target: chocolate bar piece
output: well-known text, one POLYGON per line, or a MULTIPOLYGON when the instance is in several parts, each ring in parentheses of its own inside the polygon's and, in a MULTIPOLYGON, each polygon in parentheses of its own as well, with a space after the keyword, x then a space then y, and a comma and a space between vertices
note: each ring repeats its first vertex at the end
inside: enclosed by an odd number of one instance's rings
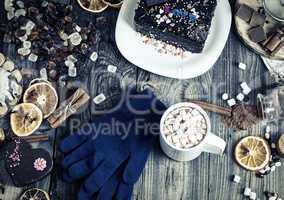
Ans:
POLYGON ((253 14, 254 10, 250 7, 244 4, 241 4, 237 11, 236 16, 240 17, 243 20, 247 22, 249 22, 253 14))
POLYGON ((261 44, 265 50, 271 54, 272 55, 278 52, 283 45, 284 41, 284 34, 282 30, 278 29, 278 30, 275 31, 275 29, 273 32, 269 33, 269 37, 264 41, 261 44))
POLYGON ((262 13, 260 13, 256 11, 254 11, 250 21, 250 24, 252 27, 257 26, 263 26, 265 22, 266 18, 266 15, 262 13))
POLYGON ((168 0, 146 0, 146 3, 148 7, 161 4, 166 2, 168 0))
POLYGON ((211 25, 217 3, 217 0, 167 0, 167 2, 151 7, 147 7, 147 0, 140 0, 138 7, 135 12, 134 23, 136 31, 142 34, 161 41, 194 53, 199 53, 203 50, 211 25))
POLYGON ((250 38, 253 42, 258 43, 263 41, 267 39, 266 33, 265 32, 262 26, 259 26, 255 27, 249 30, 248 33, 250 38))

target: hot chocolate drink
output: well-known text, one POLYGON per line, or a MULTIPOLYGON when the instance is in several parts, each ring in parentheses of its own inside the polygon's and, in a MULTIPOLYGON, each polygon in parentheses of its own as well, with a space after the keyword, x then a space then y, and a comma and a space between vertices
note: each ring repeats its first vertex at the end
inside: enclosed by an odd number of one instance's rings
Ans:
POLYGON ((177 108, 173 110, 166 116, 164 121, 162 133, 166 136, 166 140, 170 143, 176 147, 186 149, 191 148, 199 144, 205 137, 207 133, 207 124, 206 120, 203 115, 198 109, 187 106, 183 106, 177 108))

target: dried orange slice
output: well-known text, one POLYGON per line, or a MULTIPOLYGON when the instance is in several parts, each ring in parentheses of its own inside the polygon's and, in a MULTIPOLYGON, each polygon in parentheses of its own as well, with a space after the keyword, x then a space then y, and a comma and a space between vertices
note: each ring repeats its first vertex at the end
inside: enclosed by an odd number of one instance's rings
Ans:
POLYGON ((27 190, 23 192, 23 193, 19 199, 22 200, 50 200, 50 198, 47 192, 43 190, 37 188, 33 188, 28 190, 27 190))
POLYGON ((262 169, 269 164, 271 153, 270 147, 266 140, 263 138, 254 136, 250 136, 242 139, 238 142, 235 148, 235 158, 239 165, 244 168, 251 171, 257 171, 262 169))
POLYGON ((50 83, 44 82, 39 82, 41 83, 36 83, 32 85, 26 90, 24 94, 23 101, 26 103, 32 103, 39 107, 43 114, 43 118, 46 118, 55 111, 56 108, 58 103, 58 97, 57 93, 55 89, 50 83))
POLYGON ((12 131, 13 129, 14 134, 20 137, 31 135, 34 131, 38 129, 42 122, 43 118, 41 110, 35 105, 31 103, 23 103, 14 107, 10 116, 10 120, 12 131))

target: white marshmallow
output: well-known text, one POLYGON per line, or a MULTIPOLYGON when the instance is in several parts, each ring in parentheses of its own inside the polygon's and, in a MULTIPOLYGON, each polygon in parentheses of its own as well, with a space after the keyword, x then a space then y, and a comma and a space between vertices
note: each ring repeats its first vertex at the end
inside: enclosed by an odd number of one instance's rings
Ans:
POLYGON ((48 78, 47 72, 46 68, 42 68, 40 71, 40 77, 45 80, 49 79, 48 78))
POLYGON ((264 112, 267 113, 274 112, 276 110, 273 108, 266 108, 264 112))
POLYGON ((239 63, 238 67, 243 70, 246 70, 246 66, 247 68, 246 64, 242 63, 239 63))
POLYGON ((75 67, 69 67, 68 70, 68 76, 72 77, 76 77, 77 75, 77 68, 75 67))
POLYGON ((106 98, 104 94, 102 93, 98 95, 93 99, 93 100, 95 104, 99 104, 103 102, 103 100, 104 102, 106 98))
POLYGON ((276 162, 275 165, 277 167, 279 167, 283 164, 280 162, 276 162))
POLYGON ((172 138, 173 143, 175 144, 179 143, 179 141, 180 137, 177 135, 173 135, 172 138))
POLYGON ((248 89, 246 88, 250 88, 249 87, 246 82, 242 82, 240 85, 243 90, 248 89))
POLYGON ((245 96, 241 93, 239 93, 236 97, 237 100, 242 101, 244 100, 245 96))
POLYGON ((244 189, 244 196, 250 196, 251 192, 251 189, 247 187, 244 189))
POLYGON ((256 200, 256 193, 255 192, 251 192, 249 197, 250 197, 251 200, 256 200))
POLYGON ((232 99, 227 100, 228 105, 231 107, 235 105, 236 104, 236 100, 232 98, 232 99))
POLYGON ((238 183, 239 183, 241 179, 240 176, 236 175, 234 175, 233 180, 233 182, 238 183))
POLYGON ((98 55, 97 52, 93 52, 90 56, 90 59, 94 62, 98 59, 98 55))
POLYGON ((247 95, 252 91, 250 90, 252 89, 248 88, 243 90, 243 94, 247 95))
POLYGON ((38 56, 36 54, 32 53, 31 53, 28 58, 28 60, 32 62, 36 62, 38 60, 38 56))
POLYGON ((112 65, 108 65, 107 68, 108 71, 114 73, 116 72, 117 68, 116 66, 112 65))
POLYGON ((203 134, 199 133, 196 133, 195 136, 197 140, 201 141, 203 138, 203 134))
POLYGON ((271 167, 271 172, 274 172, 276 169, 276 167, 274 166, 271 167))
POLYGON ((247 95, 248 94, 251 92, 251 88, 248 86, 246 82, 242 82, 241 85, 240 85, 243 90, 243 94, 247 95))
POLYGON ((270 139, 270 133, 265 133, 265 137, 267 140, 270 139))
POLYGON ((266 126, 266 130, 265 128, 266 133, 272 132, 271 131, 271 127, 270 126, 266 126))
POLYGON ((184 146, 188 145, 187 144, 187 138, 182 137, 181 139, 180 137, 180 143, 184 146))
POLYGON ((67 60, 64 62, 65 66, 67 66, 69 68, 74 68, 75 66, 74 62, 70 61, 72 60, 67 60))
POLYGON ((222 96, 223 101, 224 100, 228 100, 229 96, 227 93, 224 93, 222 96))

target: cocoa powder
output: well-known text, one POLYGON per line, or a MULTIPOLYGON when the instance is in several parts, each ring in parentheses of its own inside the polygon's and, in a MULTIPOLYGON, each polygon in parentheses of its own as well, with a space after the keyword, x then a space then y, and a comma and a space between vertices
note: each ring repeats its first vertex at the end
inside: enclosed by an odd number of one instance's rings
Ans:
POLYGON ((232 108, 231 116, 224 116, 222 117, 222 121, 227 127, 232 128, 236 130, 246 130, 256 124, 261 120, 261 118, 258 113, 257 108, 257 106, 242 104, 238 104, 232 108))

